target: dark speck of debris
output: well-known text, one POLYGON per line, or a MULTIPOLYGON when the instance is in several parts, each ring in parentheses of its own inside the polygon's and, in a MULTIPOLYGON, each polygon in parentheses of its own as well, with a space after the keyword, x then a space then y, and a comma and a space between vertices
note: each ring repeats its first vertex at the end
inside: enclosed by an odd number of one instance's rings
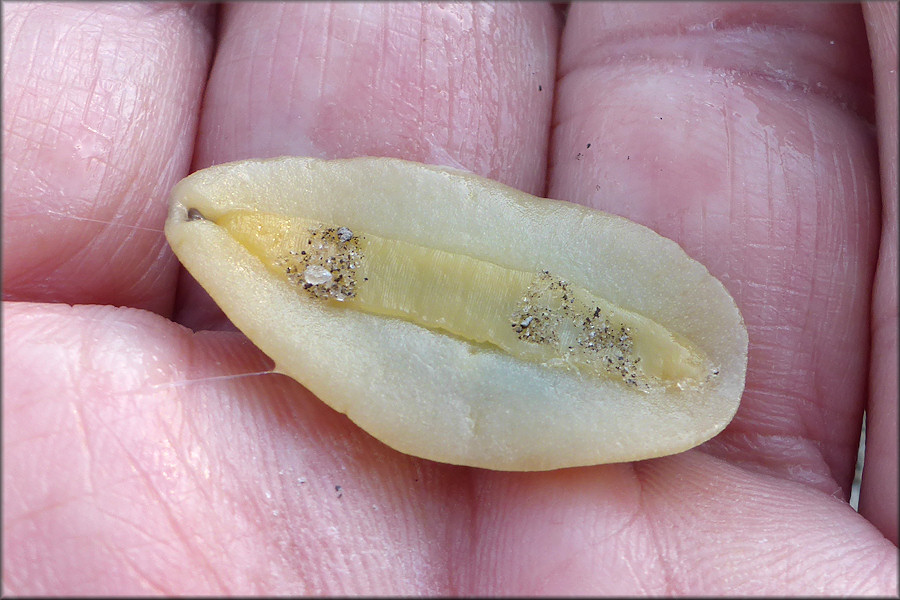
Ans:
POLYGON ((658 117, 659 120, 663 120, 663 117, 661 116, 658 117))
POLYGON ((630 155, 627 155, 626 158, 626 160, 630 160, 630 155))
POLYGON ((587 143, 586 148, 589 149, 591 148, 591 143, 587 143))
POLYGON ((576 160, 581 160, 581 159, 583 156, 583 154, 579 152, 576 156, 576 160))
POLYGON ((539 92, 542 91, 542 86, 540 85, 539 84, 538 89, 539 92))
POLYGON ((335 485, 335 490, 338 498, 341 498, 342 496, 342 487, 339 485, 335 485))

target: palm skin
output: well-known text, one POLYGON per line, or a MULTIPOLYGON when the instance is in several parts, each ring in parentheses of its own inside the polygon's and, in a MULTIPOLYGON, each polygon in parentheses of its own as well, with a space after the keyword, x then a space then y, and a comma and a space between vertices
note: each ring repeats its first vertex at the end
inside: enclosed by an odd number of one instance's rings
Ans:
POLYGON ((881 79, 896 63, 896 6, 581 4, 564 15, 545 5, 238 4, 226 6, 5 4, 4 9, 4 143, 3 584, 5 593, 627 594, 896 594, 897 588, 896 166, 896 83, 881 79), (674 239, 726 284, 742 311, 751 337, 747 386, 738 415, 724 433, 695 450, 655 460, 536 473, 505 473, 440 464, 400 454, 379 443, 286 377, 265 373, 272 364, 230 324, 174 259, 161 233, 168 189, 191 170, 230 160, 286 154, 332 157, 382 155, 463 167, 527 191, 622 214, 674 239), (859 515, 847 505, 863 409, 869 414, 869 444, 859 515))

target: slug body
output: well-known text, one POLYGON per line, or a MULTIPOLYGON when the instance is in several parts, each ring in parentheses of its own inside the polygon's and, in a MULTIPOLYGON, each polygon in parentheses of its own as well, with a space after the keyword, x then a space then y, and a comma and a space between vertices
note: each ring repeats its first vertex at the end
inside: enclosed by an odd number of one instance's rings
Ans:
POLYGON ((735 413, 743 387, 748 339, 739 312, 724 287, 674 243, 635 223, 579 206, 537 198, 473 175, 399 160, 371 158, 325 161, 301 157, 223 164, 191 175, 174 188, 166 234, 176 254, 239 328, 291 376, 388 445, 408 453, 440 461, 505 470, 536 470, 647 458, 681 451, 704 441, 723 428, 735 413))

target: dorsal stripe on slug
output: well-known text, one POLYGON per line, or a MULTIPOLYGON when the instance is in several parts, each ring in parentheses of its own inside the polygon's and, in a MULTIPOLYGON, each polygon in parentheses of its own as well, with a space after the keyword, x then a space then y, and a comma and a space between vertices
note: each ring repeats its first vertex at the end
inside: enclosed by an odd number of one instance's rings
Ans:
POLYGON ((253 211, 232 211, 214 220, 273 272, 298 287, 298 292, 357 310, 405 319, 426 327, 445 331, 474 342, 491 344, 518 358, 621 381, 625 385, 647 390, 662 386, 683 388, 701 386, 714 371, 708 360, 687 342, 651 320, 617 306, 546 271, 535 273, 511 269, 478 258, 381 237, 342 226, 253 211))

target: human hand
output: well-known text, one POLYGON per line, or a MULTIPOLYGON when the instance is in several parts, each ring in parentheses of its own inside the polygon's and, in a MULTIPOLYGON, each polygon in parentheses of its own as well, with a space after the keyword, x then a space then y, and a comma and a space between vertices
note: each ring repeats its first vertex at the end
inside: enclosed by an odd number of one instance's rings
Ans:
POLYGON ((896 71, 896 5, 841 5, 576 4, 562 29, 552 8, 538 4, 260 4, 202 5, 4 4, 4 356, 3 592, 18 594, 752 594, 897 594, 896 71), (174 259, 161 232, 169 188, 191 170, 230 160, 284 154, 335 157, 384 155, 465 168, 535 194, 577 202, 632 218, 675 240, 726 284, 744 314, 750 336, 747 387, 737 417, 724 432, 698 449, 656 460, 536 473, 503 473, 435 463, 397 453, 378 442, 285 376, 266 374, 272 363, 235 330, 174 259), (860 515, 847 504, 863 408, 870 417, 860 515), (865 16, 873 42, 876 101, 873 105, 865 16), (882 171, 872 127, 877 115, 882 171))

